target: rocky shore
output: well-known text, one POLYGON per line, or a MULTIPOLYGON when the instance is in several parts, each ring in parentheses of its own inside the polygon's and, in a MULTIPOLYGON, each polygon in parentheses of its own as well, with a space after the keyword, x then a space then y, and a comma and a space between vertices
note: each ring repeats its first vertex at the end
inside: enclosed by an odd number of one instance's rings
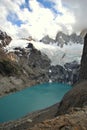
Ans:
POLYGON ((47 119, 51 119, 55 117, 56 114, 58 109, 59 103, 58 103, 56 104, 55 104, 52 106, 42 110, 30 113, 31 114, 28 114, 25 116, 17 120, 3 123, 0 124, 0 130, 27 130, 28 128, 32 128, 35 124, 39 123, 47 119))
POLYGON ((64 114, 66 115, 59 116, 50 120, 47 120, 38 124, 37 124, 32 128, 26 129, 29 130, 87 130, 87 107, 82 107, 84 108, 73 108, 70 112, 69 114, 64 114))

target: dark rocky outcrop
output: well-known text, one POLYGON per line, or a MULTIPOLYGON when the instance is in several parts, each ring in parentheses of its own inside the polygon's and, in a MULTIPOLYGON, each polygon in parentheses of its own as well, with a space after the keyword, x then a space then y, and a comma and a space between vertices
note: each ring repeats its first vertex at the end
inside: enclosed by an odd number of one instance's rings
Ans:
POLYGON ((29 58, 28 65, 34 68, 35 68, 35 67, 44 69, 49 68, 50 64, 51 61, 48 59, 47 55, 43 54, 41 54, 41 52, 35 49, 31 49, 33 50, 30 52, 29 58))
POLYGON ((65 67, 58 65, 54 66, 50 66, 49 70, 49 74, 47 75, 49 75, 49 79, 53 82, 59 82, 64 83, 71 84, 71 85, 77 82, 79 77, 79 71, 80 65, 75 61, 74 61, 70 63, 67 63, 63 66, 65 67))
POLYGON ((5 47, 6 46, 11 42, 12 38, 11 37, 7 35, 7 33, 0 30, 0 41, 1 39, 0 47, 5 47))
POLYGON ((80 77, 80 80, 87 79, 87 35, 86 33, 84 40, 84 45, 82 57, 81 62, 80 77))

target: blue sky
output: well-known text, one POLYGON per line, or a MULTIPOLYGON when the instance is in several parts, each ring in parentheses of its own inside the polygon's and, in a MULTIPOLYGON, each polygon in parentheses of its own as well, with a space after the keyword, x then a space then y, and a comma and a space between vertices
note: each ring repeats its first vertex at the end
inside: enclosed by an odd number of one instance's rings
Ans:
MULTIPOLYGON (((47 8, 50 9, 56 14, 62 15, 60 14, 63 14, 54 8, 55 4, 54 2, 45 0, 37 0, 37 2, 38 2, 43 6, 45 7, 43 8, 47 8)), ((23 23, 18 17, 15 13, 10 13, 9 15, 8 13, 7 20, 9 21, 14 25, 21 26, 22 23, 23 25, 23 23)), ((32 11, 32 10, 29 5, 29 0, 25 0, 23 4, 20 5, 20 9, 22 9, 27 8, 31 13, 32 11)))
POLYGON ((30 35, 32 35, 34 38, 39 39, 45 35, 48 35, 52 37, 56 37, 55 36, 58 31, 62 31, 66 33, 77 32, 85 28, 87 28, 87 20, 85 17, 87 14, 87 10, 86 6, 87 4, 87 0, 74 0, 76 1, 70 0, 0 0, 0 11, 1 9, 0 18, 0 27, 3 31, 4 30, 11 35, 17 37, 26 37, 30 35))

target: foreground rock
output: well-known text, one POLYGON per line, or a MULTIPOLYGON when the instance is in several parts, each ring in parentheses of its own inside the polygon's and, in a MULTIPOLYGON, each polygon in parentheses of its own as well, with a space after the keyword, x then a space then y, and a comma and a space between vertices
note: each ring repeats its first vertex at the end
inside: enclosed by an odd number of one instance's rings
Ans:
POLYGON ((60 103, 60 106, 59 104, 57 115, 68 113, 69 109, 71 109, 73 107, 80 107, 87 106, 87 81, 82 81, 84 82, 79 83, 72 88, 72 90, 71 90, 67 93, 65 95, 60 103))
POLYGON ((85 108, 75 108, 75 109, 73 108, 70 112, 69 114, 64 114, 66 115, 59 116, 51 120, 47 120, 43 122, 40 122, 42 123, 36 125, 32 128, 26 130, 87 130, 87 107, 83 107, 85 108))

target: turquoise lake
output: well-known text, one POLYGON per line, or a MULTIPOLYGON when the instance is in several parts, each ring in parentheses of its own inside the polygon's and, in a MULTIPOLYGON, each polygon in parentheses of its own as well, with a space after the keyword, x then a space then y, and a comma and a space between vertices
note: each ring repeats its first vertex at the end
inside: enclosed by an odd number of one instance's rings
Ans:
POLYGON ((14 93, 4 97, 0 98, 0 123, 12 120, 15 120, 20 118, 24 116, 29 113, 33 112, 37 110, 43 109, 52 105, 60 101, 66 92, 70 90, 71 88, 72 87, 66 84, 56 83, 45 83, 43 84, 38 85, 31 87, 27 88, 19 92, 14 93))

